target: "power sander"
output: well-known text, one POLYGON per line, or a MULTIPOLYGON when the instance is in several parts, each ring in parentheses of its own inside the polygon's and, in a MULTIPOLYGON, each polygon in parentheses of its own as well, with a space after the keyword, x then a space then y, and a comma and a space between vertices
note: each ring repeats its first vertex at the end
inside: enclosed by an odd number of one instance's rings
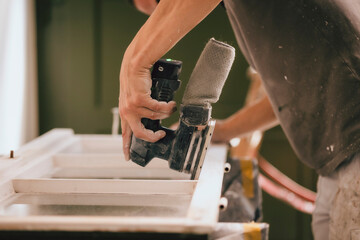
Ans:
MULTIPOLYGON (((166 132, 166 136, 155 143, 148 142, 133 136, 130 148, 130 156, 131 160, 139 165, 145 167, 154 157, 167 160, 171 169, 191 174, 191 179, 198 179, 205 156, 215 125, 215 120, 211 120, 211 104, 217 102, 235 57, 235 49, 229 45, 211 38, 205 47, 198 60, 187 85, 184 93, 180 110, 180 122, 178 128, 174 130, 161 126, 160 120, 152 120, 144 118, 142 120, 144 127, 153 131, 162 130, 166 132)), ((168 102, 172 100, 175 92, 180 86, 179 76, 182 66, 182 62, 170 59, 161 59, 155 63, 151 74, 152 82, 151 97, 159 101, 164 101, 168 102)))

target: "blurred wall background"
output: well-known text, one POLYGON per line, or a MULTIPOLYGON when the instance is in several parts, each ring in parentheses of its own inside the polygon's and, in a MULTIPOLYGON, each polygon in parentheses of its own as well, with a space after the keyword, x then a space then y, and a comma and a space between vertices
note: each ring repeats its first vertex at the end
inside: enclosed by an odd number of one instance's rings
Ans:
MULTIPOLYGON (((120 0, 36 0, 37 28, 38 67, 39 83, 39 128, 41 134, 53 128, 72 128, 77 133, 111 133, 111 125, 112 119, 111 108, 117 107, 119 89, 118 76, 122 58, 127 46, 148 17, 133 8, 128 1, 120 0)), ((248 66, 237 46, 224 7, 218 6, 208 17, 175 46, 165 57, 171 58, 183 61, 183 70, 181 75, 182 85, 181 89, 177 92, 175 100, 179 103, 185 86, 199 55, 209 38, 214 37, 219 40, 224 41, 236 47, 236 59, 219 102, 213 106, 213 116, 220 119, 225 118, 233 113, 243 105, 249 83, 245 73, 248 66)), ((310 227, 311 217, 295 210, 263 192, 263 202, 264 221, 270 223, 270 239, 312 239, 310 227)), ((289 145, 280 127, 276 127, 266 133, 260 153, 293 180, 315 191, 316 173, 299 162, 289 145)), ((169 125, 178 120, 178 112, 171 117, 163 121, 164 125, 169 125)))

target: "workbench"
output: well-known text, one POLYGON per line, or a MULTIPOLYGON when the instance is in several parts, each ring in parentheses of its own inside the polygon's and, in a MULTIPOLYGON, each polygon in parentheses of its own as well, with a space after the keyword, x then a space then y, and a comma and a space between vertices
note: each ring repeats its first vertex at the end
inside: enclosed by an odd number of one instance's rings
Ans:
MULTIPOLYGON (((227 150, 226 145, 211 145, 208 150, 199 179, 190 181, 190 175, 169 169, 165 160, 155 159, 145 168, 124 160, 122 150, 122 139, 120 135, 84 135, 76 134, 70 129, 54 129, 7 155, 0 156, 0 239, 19 239, 27 237, 36 237, 36 239, 145 239, 208 239, 217 227, 223 229, 228 228, 218 224, 220 197, 227 150)), ((256 225, 267 231, 268 225, 256 225)))

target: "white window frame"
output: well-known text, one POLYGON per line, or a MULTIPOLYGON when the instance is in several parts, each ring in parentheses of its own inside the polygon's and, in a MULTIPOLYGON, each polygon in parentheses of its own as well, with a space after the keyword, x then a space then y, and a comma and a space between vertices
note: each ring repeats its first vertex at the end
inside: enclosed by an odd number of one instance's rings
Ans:
MULTIPOLYGON (((77 135, 70 129, 55 129, 25 145, 15 152, 14 159, 7 156, 0 157, 0 230, 89 231, 102 231, 125 232, 133 231, 179 233, 207 234, 213 231, 218 220, 220 197, 227 149, 225 145, 210 145, 198 180, 189 180, 189 175, 177 172, 169 169, 166 161, 155 159, 145 169, 131 162, 126 162, 120 150, 122 141, 121 137, 108 135, 77 135), (141 204, 150 206, 160 201, 174 206, 184 201, 189 201, 189 206, 183 217, 133 216, 62 216, 58 215, 42 216, 10 216, 1 214, 4 209, 16 201, 19 197, 28 197, 30 204, 32 195, 48 196, 49 201, 53 203, 57 201, 55 196, 69 196, 73 194, 82 194, 89 197, 90 202, 100 201, 98 204, 113 204, 101 202, 101 195, 109 194, 130 196, 121 200, 116 200, 118 204, 141 204)), ((85 204, 72 201, 71 204, 85 204)))

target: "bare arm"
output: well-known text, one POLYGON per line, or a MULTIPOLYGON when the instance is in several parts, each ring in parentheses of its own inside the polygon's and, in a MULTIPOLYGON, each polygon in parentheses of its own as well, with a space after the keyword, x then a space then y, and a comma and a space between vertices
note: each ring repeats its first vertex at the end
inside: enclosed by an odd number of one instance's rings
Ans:
POLYGON ((235 137, 242 137, 255 131, 258 130, 264 131, 273 127, 279 124, 279 123, 273 111, 269 100, 267 97, 263 97, 262 99, 255 103, 249 106, 244 107, 234 114, 228 118, 222 121, 217 121, 214 132, 212 140, 215 142, 227 142, 235 137))
POLYGON ((221 0, 162 0, 158 5, 156 9, 139 31, 125 52, 120 71, 120 87, 119 106, 123 139, 123 148, 126 160, 129 160, 129 149, 132 132, 136 137, 141 138, 147 141, 154 142, 165 136, 165 132, 161 131, 155 132, 145 129, 141 122, 141 118, 160 119, 166 118, 172 113, 175 106, 175 102, 165 103, 151 99, 150 94, 151 83, 150 74, 150 67, 169 50, 184 36, 211 12, 218 4, 221 0))

